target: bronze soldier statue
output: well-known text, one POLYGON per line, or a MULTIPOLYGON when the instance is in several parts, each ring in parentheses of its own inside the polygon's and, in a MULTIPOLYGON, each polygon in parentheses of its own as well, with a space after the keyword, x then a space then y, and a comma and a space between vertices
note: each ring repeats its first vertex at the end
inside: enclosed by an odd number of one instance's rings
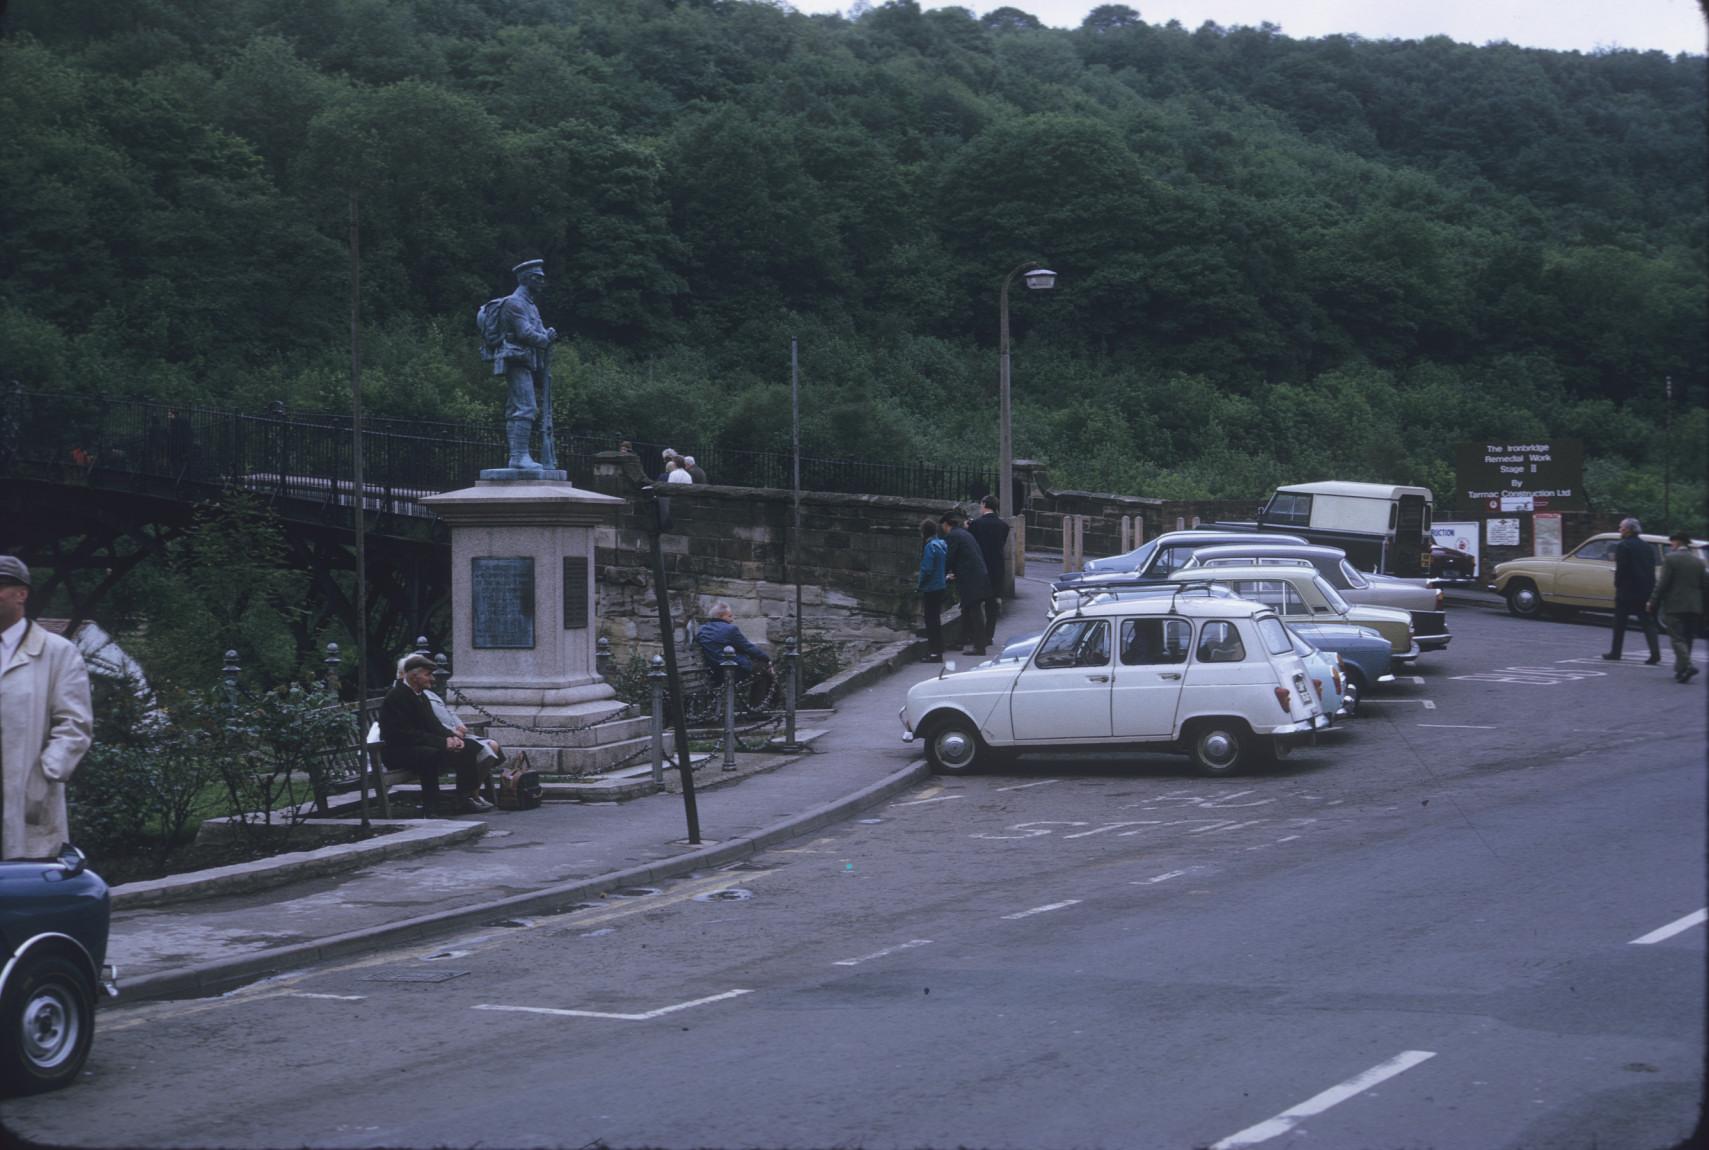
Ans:
MULTIPOLYGON (((533 426, 542 409, 538 388, 544 384, 549 404, 550 348, 557 336, 556 328, 543 326, 536 299, 546 282, 543 260, 533 259, 513 267, 519 286, 508 296, 490 301, 477 312, 483 339, 482 356, 493 364, 493 374, 506 376, 507 386, 505 421, 509 468, 539 472, 543 466, 529 455, 533 426)), ((555 466, 553 447, 549 440, 541 448, 547 467, 555 466)), ((544 435, 550 436, 551 422, 549 411, 543 422, 544 435)))

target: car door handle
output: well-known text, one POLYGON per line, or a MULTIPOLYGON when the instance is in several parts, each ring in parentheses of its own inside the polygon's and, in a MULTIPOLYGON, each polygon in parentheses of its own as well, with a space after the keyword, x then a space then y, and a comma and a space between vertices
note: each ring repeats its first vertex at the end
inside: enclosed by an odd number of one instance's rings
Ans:
POLYGON ((1160 673, 1160 678, 1166 680, 1180 680, 1182 676, 1180 673, 1160 673))
POLYGON ((1095 682, 1108 682, 1110 678, 1108 675, 1102 674, 1088 675, 1088 681, 1095 682))

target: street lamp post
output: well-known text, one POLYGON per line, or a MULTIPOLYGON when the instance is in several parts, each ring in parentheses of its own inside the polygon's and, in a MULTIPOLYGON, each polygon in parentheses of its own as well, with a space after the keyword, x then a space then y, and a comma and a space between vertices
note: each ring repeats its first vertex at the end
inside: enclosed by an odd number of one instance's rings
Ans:
POLYGON ((1008 295, 1010 283, 1016 274, 1024 272, 1028 289, 1043 290, 1054 287, 1056 273, 1035 261, 1024 261, 1009 272, 1003 280, 1000 293, 1000 414, 1000 441, 999 510, 1005 519, 1013 516, 1013 463, 1008 295))

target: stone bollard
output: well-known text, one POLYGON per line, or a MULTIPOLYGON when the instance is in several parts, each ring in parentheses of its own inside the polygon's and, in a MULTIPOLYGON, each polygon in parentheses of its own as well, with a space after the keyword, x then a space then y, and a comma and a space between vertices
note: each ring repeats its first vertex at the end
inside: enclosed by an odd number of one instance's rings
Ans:
POLYGON ((651 730, 652 773, 654 784, 662 789, 664 785, 663 767, 664 759, 664 732, 665 726, 664 703, 667 676, 662 655, 654 655, 650 661, 650 668, 647 673, 652 695, 651 730))
POLYGON ((735 720, 737 673, 739 668, 733 647, 727 644, 723 649, 720 662, 724 688, 724 749, 722 770, 731 771, 736 770, 735 751, 735 720))

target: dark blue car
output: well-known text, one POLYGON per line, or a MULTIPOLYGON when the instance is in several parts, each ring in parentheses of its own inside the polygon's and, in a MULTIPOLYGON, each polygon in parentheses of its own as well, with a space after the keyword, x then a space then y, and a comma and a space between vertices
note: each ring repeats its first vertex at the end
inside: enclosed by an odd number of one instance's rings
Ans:
POLYGON ((118 994, 112 968, 105 964, 111 906, 107 884, 87 867, 84 854, 68 844, 57 859, 0 860, 0 1049, 0 1090, 9 1095, 35 1093, 68 1085, 80 1072, 92 1046, 97 996, 118 994))

